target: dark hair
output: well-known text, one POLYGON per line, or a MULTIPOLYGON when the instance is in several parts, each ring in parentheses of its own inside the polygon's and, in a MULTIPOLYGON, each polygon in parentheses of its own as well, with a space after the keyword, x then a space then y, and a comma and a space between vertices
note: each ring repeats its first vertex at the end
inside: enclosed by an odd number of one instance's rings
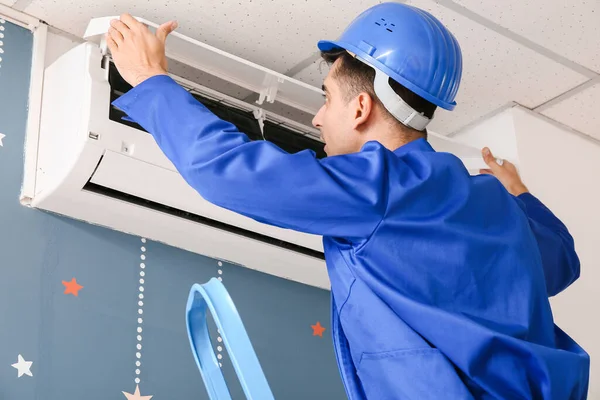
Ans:
MULTIPOLYGON (((427 138, 427 131, 418 131, 404 125, 388 112, 375 94, 374 89, 374 83, 375 73, 374 69, 355 58, 346 51, 342 49, 336 49, 324 52, 321 52, 321 56, 327 64, 331 65, 339 59, 341 59, 339 65, 333 75, 340 83, 344 92, 346 100, 349 101, 360 93, 365 92, 369 94, 382 108, 389 119, 398 125, 403 131, 423 135, 427 138)), ((437 106, 424 99, 392 79, 390 79, 390 85, 396 94, 397 94, 408 104, 417 111, 423 113, 426 117, 431 118, 436 110, 437 106)))

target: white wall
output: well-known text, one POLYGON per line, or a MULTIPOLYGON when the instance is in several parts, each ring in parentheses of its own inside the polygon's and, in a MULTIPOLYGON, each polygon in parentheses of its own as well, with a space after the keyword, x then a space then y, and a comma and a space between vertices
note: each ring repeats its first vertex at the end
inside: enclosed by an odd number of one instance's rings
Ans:
POLYGON ((600 399, 600 370, 595 362, 596 357, 600 357, 600 310, 600 291, 597 286, 600 280, 600 147, 598 143, 556 126, 538 117, 533 119, 526 111, 516 109, 514 113, 522 173, 531 191, 540 197, 565 223, 573 235, 582 266, 580 279, 564 292, 551 301, 557 323, 591 354, 592 364, 590 394, 591 399, 600 399))
POLYGON ((517 160, 522 177, 531 192, 539 198, 566 224, 575 240, 576 248, 582 264, 580 279, 566 290, 551 300, 556 323, 580 344, 591 355, 592 365, 589 399, 600 399, 600 368, 596 363, 596 358, 600 356, 600 291, 597 287, 600 278, 600 142, 572 131, 546 118, 516 106, 462 133, 456 138, 481 147, 488 145, 500 156, 517 160))
POLYGON ((508 160, 518 165, 518 154, 512 107, 462 131, 454 137, 455 140, 478 148, 489 147, 494 155, 508 160))

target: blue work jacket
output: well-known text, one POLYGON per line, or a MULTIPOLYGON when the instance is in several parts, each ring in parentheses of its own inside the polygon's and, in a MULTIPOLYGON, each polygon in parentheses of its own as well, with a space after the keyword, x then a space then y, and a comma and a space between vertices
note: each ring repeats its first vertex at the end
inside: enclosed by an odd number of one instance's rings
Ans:
POLYGON ((113 103, 153 135, 157 143, 191 187, 209 202, 267 224, 323 236, 326 262, 332 289, 332 332, 339 369, 349 399, 415 399, 583 399, 587 396, 590 356, 554 323, 548 298, 570 285, 579 275, 579 262, 569 230, 532 194, 512 197, 495 177, 489 175, 471 176, 456 156, 436 151, 424 140, 415 140, 391 152, 376 141, 366 143, 358 153, 317 159, 310 149, 291 155, 268 141, 251 141, 232 124, 218 118, 167 75, 147 79, 113 103))

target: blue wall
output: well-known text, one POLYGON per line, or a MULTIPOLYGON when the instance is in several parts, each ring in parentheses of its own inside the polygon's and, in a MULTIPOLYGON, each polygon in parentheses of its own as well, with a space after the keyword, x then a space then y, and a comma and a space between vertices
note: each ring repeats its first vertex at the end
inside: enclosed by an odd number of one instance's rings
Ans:
MULTIPOLYGON (((18 199, 23 172, 23 157, 32 39, 31 32, 6 22, 0 65, 0 132, 6 135, 0 148, 0 350, 0 399, 87 400, 125 399, 122 391, 133 393, 139 376, 141 395, 153 395, 152 399, 208 399, 192 356, 185 329, 184 311, 188 292, 192 284, 205 282, 215 276, 221 276, 242 317, 276 399, 345 399, 335 362, 329 329, 322 337, 314 336, 310 326, 318 322, 329 328, 329 292, 302 285, 232 265, 218 265, 217 261, 152 242, 142 243, 142 239, 20 206, 18 199), (12 367, 20 353, 26 361, 32 361, 31 376, 17 377, 17 369, 12 367), (65 293, 63 282, 74 279, 83 287, 76 296, 65 293), (143 289, 143 304, 139 305, 140 285, 143 289)), ((225 352, 222 365, 235 400, 245 398, 225 352)))

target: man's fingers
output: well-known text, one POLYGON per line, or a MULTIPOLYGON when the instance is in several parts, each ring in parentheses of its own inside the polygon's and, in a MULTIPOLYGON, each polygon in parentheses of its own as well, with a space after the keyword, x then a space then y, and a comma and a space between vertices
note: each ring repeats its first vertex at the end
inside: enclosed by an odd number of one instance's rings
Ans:
POLYGON ((490 169, 481 169, 479 170, 480 174, 489 174, 493 175, 493 171, 490 169))
POLYGON ((120 21, 124 24, 129 28, 131 29, 138 28, 141 24, 140 22, 129 14, 125 13, 120 16, 120 21))
POLYGON ((495 158, 489 148, 485 147, 482 151, 483 158, 485 162, 493 173, 497 173, 502 170, 502 166, 498 164, 495 158))
POLYGON ((161 25, 160 25, 156 32, 156 34, 157 38, 163 42, 165 42, 168 35, 172 32, 177 28, 177 22, 173 21, 170 21, 161 25))
POLYGON ((484 160, 488 165, 492 162, 495 161, 494 158, 494 157, 489 148, 486 147, 482 149, 482 153, 484 160))
POLYGON ((114 39, 113 39, 109 33, 107 33, 106 36, 106 40, 108 48, 111 52, 112 53, 114 53, 118 48, 118 46, 114 39))
POLYGON ((112 27, 108 29, 108 37, 110 37, 117 45, 121 45, 123 42, 124 38, 120 31, 112 27))
POLYGON ((121 34, 123 38, 127 37, 130 33, 130 29, 127 25, 122 22, 118 20, 114 19, 115 20, 111 20, 111 28, 117 31, 121 34))
POLYGON ((514 169, 516 170, 516 166, 515 168, 514 164, 507 160, 503 160, 503 164, 502 164, 505 168, 514 169))

